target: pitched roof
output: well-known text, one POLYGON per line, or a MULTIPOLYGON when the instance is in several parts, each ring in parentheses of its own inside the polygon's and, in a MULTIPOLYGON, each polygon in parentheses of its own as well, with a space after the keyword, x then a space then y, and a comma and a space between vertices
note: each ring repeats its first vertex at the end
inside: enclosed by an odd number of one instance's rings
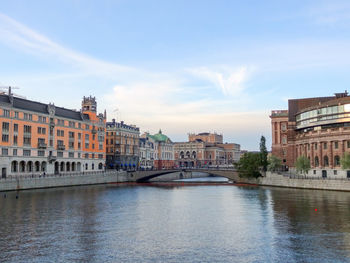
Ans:
MULTIPOLYGON (((19 109, 36 112, 44 114, 49 114, 48 110, 49 104, 46 104, 38 102, 20 98, 16 97, 13 97, 13 107, 19 109)), ((64 108, 62 107, 56 107, 55 105, 55 116, 60 117, 77 120, 88 120, 90 115, 86 114, 81 114, 81 112, 64 108)), ((5 95, 1 94, 0 97, 0 103, 10 103, 9 95, 5 95)))

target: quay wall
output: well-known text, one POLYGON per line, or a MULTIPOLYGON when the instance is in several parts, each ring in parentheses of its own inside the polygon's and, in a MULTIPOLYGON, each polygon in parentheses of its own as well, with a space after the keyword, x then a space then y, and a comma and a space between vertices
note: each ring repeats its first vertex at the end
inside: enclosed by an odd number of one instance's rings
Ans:
POLYGON ((327 190, 350 191, 350 180, 346 179, 314 179, 292 178, 280 174, 268 172, 267 171, 266 176, 255 179, 240 178, 237 174, 234 179, 237 183, 255 184, 257 185, 283 187, 312 189, 327 190))
POLYGON ((109 172, 87 174, 65 175, 60 176, 56 175, 55 176, 37 177, 33 178, 29 177, 25 178, 24 177, 14 178, 0 179, 0 191, 6 191, 21 190, 30 189, 49 188, 56 187, 73 186, 84 185, 105 184, 110 183, 131 182, 135 180, 130 175, 123 171, 115 171, 109 172))

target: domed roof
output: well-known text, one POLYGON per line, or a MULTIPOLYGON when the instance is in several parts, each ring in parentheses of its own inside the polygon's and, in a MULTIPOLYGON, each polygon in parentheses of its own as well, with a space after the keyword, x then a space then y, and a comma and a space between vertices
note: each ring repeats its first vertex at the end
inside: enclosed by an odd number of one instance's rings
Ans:
POLYGON ((163 134, 162 135, 162 131, 160 129, 159 132, 157 134, 151 135, 150 136, 156 141, 161 142, 165 142, 169 141, 171 142, 170 138, 163 134))

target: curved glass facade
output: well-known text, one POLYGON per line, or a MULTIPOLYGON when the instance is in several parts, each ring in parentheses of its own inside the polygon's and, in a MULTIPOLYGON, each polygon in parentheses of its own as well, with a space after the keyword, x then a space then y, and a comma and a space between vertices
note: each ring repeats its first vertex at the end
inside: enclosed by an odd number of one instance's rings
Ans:
POLYGON ((339 105, 321 108, 304 112, 296 115, 297 129, 299 129, 321 125, 333 123, 350 122, 350 104, 345 104, 343 105, 339 105))

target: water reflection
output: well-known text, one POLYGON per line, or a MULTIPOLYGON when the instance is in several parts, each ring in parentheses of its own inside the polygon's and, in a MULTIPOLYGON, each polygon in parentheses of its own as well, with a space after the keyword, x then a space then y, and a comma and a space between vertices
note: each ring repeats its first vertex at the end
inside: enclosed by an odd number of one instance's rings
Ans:
POLYGON ((257 187, 242 187, 217 185, 164 187, 160 186, 95 186, 26 191, 19 193, 19 200, 15 198, 16 193, 8 193, 6 199, 1 196, 0 203, 0 245, 1 249, 0 262, 186 262, 348 262, 350 255, 350 193, 326 191, 257 187))

